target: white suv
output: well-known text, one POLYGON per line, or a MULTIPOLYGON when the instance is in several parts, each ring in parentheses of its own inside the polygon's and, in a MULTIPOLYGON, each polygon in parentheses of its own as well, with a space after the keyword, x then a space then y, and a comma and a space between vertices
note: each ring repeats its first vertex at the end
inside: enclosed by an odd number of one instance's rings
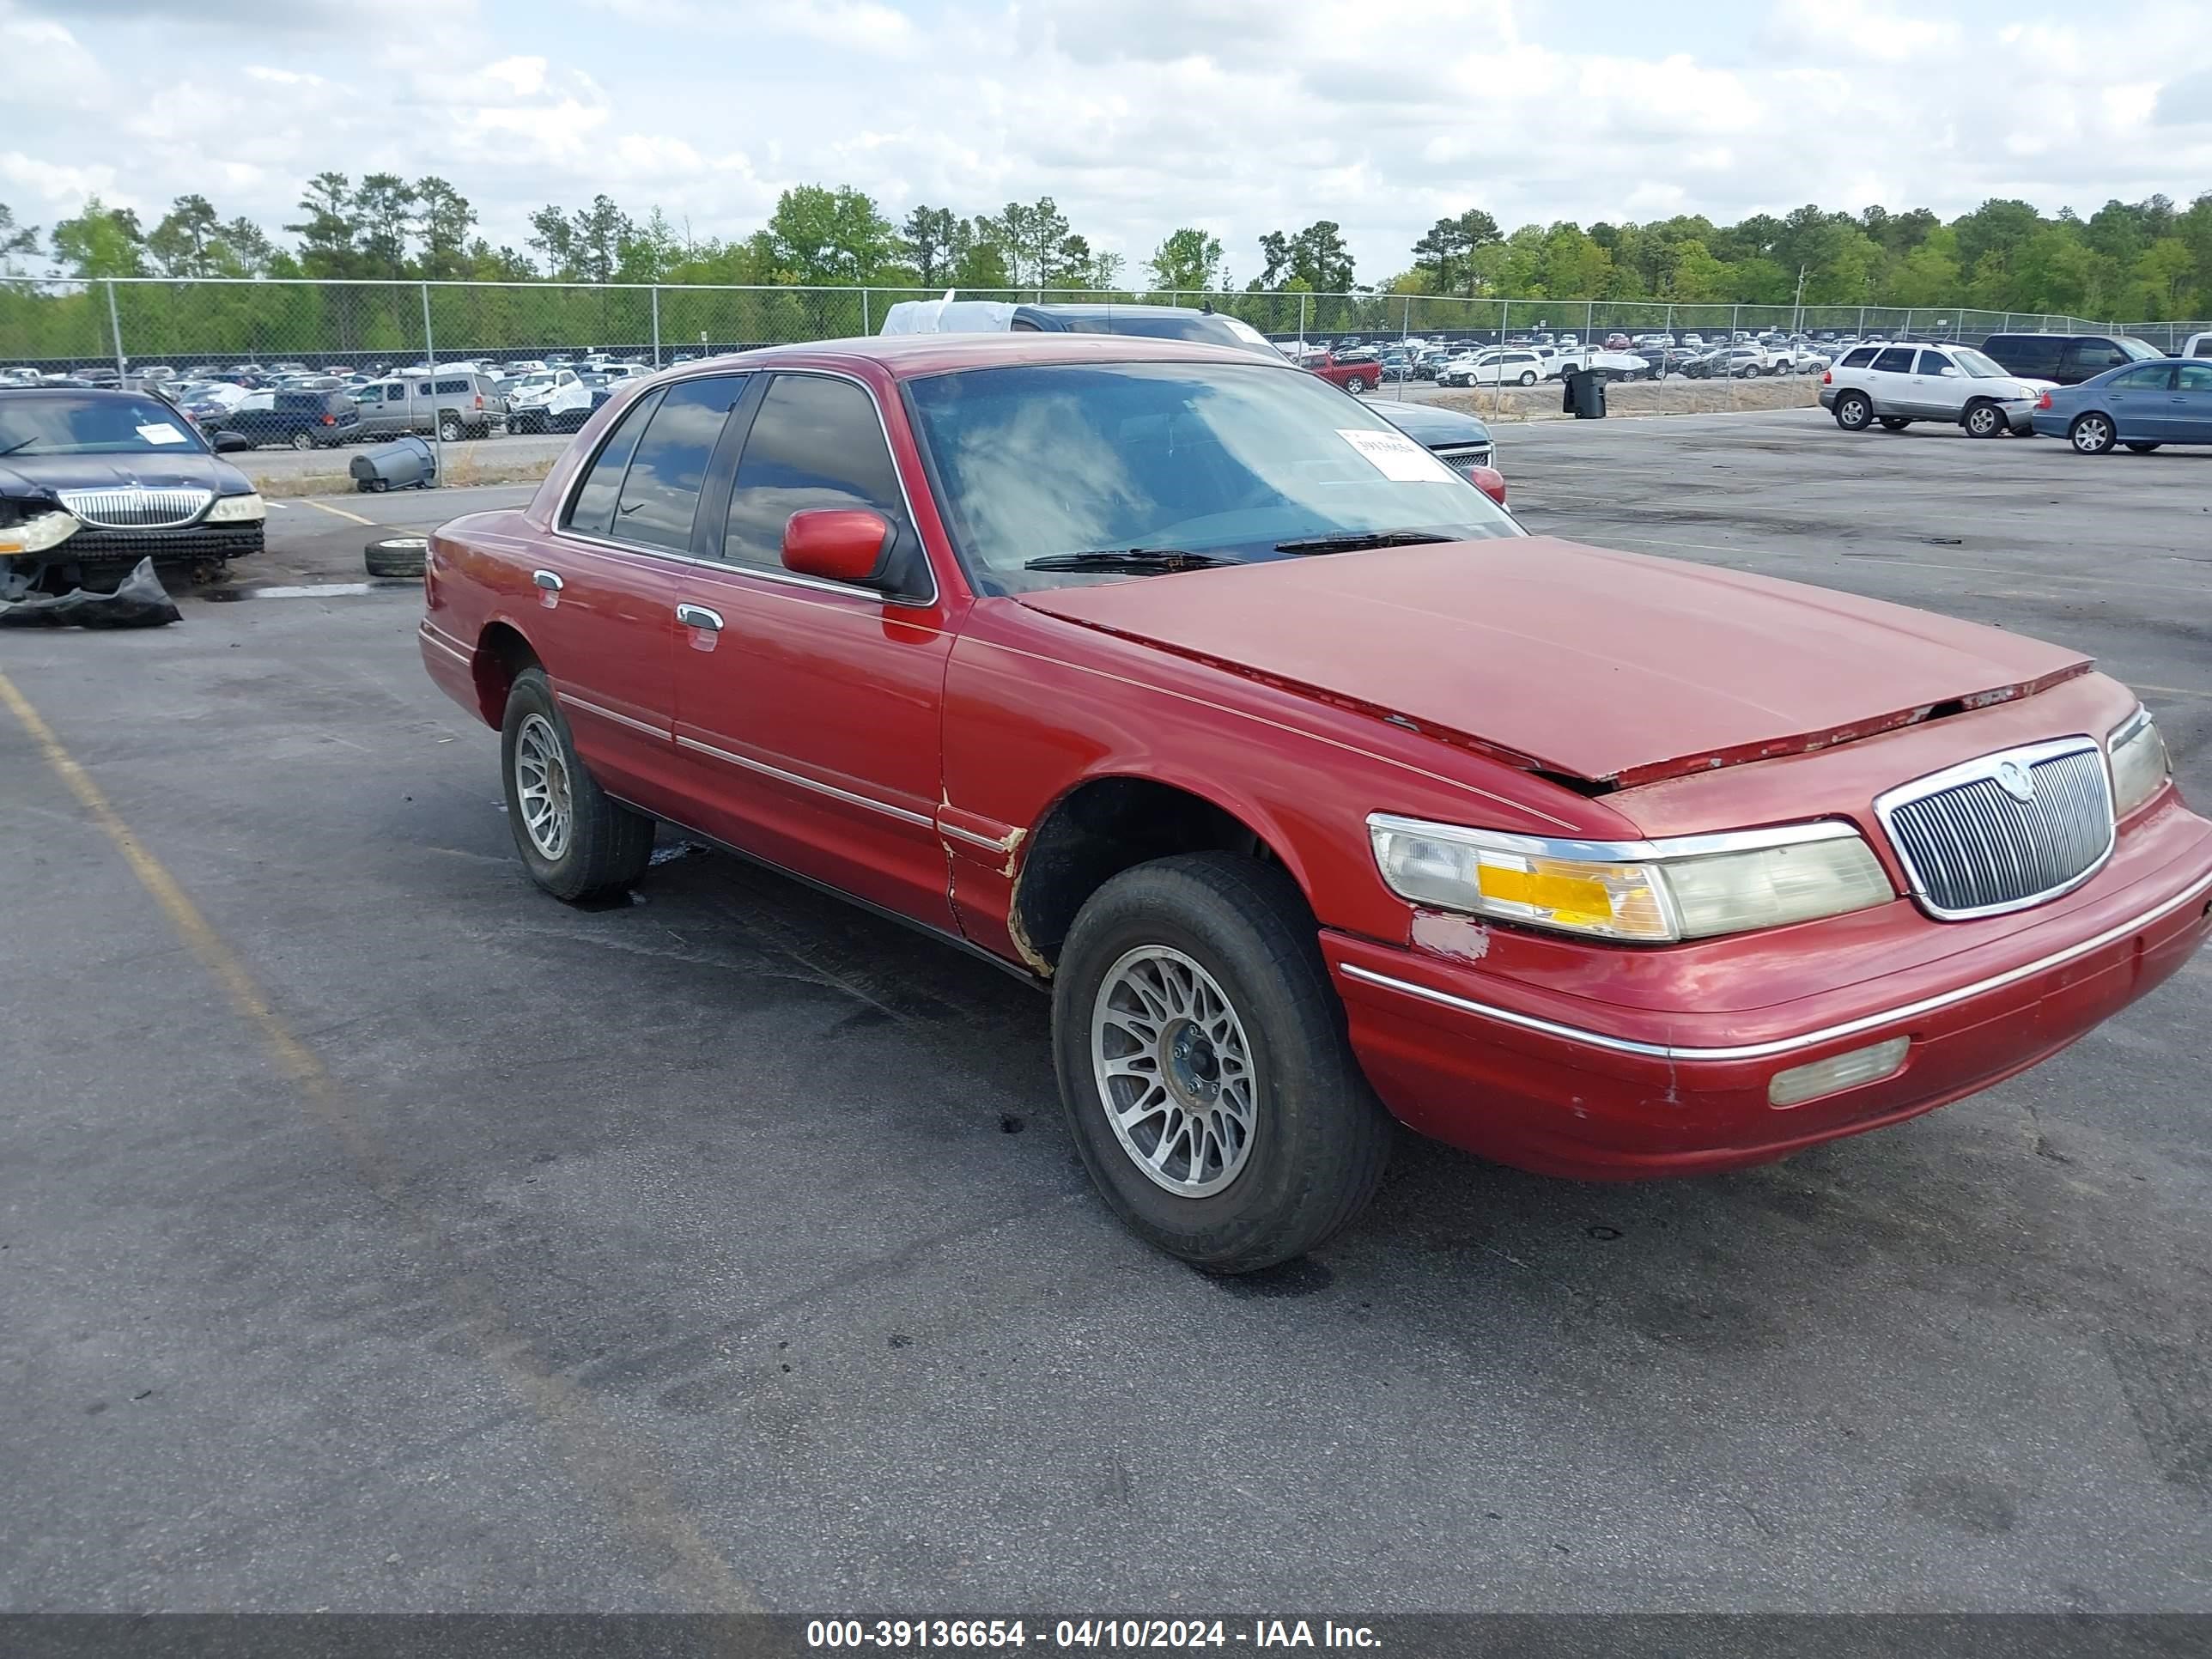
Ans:
POLYGON ((1900 430, 1915 420, 1936 420, 1959 424, 1976 438, 2033 434, 2032 411, 2037 399, 2053 382, 2017 378, 1974 347, 1955 344, 1886 343, 1854 347, 1822 375, 1819 399, 1845 431, 1861 431, 1877 422, 1889 430, 1900 430))

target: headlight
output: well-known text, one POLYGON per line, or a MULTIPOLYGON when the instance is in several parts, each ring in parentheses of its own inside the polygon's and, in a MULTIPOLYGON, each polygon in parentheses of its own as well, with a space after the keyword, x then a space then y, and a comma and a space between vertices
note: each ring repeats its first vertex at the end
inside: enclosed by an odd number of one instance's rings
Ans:
POLYGON ((266 507, 262 497, 256 493, 219 497, 208 512, 205 521, 210 523, 224 523, 259 520, 266 518, 266 507))
POLYGON ((2148 711, 2138 706, 2136 712, 2109 735, 2108 743, 2116 816, 2124 817, 2148 801, 2161 787, 2171 770, 2167 750, 2148 711))
POLYGON ((1632 843, 1555 841, 1374 814, 1368 821, 1375 857, 1386 884, 1411 902, 1595 937, 1644 942, 1668 942, 1765 928, 1863 908, 1892 901, 1895 890, 1863 836, 1848 823, 1819 822, 1767 830, 1632 843))
POLYGON ((65 510, 52 509, 0 527, 0 556, 33 554, 46 551, 64 542, 81 527, 80 520, 65 510))

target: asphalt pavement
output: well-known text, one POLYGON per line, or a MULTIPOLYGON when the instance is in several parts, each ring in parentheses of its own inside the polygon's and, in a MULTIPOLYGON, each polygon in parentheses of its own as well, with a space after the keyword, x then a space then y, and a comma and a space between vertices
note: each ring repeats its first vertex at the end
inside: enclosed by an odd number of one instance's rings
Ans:
MULTIPOLYGON (((234 587, 334 590, 223 604, 188 594, 182 625, 145 634, 0 635, 0 1609, 1105 1611, 2212 1609, 2212 959, 2035 1071, 1911 1123, 1722 1178, 1611 1188, 1524 1176, 1406 1136, 1378 1201, 1312 1260, 1249 1280, 1213 1281, 1145 1249, 1091 1196, 1058 1112, 1042 998, 977 962, 675 836, 631 903, 580 911, 535 891, 511 852, 492 735, 430 688, 416 658, 409 587, 351 592, 368 526, 297 501, 272 518, 270 558, 234 587)), ((1794 413, 1512 428, 1500 443, 1515 505, 1533 529, 1905 599, 2088 647, 2156 708, 2196 802, 2212 805, 2212 451, 2082 459, 2047 441, 1841 432, 1794 413)), ((325 501, 401 530, 527 489, 325 501)))

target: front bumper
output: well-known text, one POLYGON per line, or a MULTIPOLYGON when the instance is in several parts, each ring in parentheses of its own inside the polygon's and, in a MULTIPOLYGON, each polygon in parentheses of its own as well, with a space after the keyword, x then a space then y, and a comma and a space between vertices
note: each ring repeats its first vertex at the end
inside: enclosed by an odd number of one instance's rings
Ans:
POLYGON ((258 554, 264 550, 265 520, 216 525, 198 524, 163 529, 114 529, 83 527, 54 547, 40 554, 15 556, 19 562, 129 564, 150 556, 157 564, 204 560, 224 560, 258 554))
MULTIPOLYGON (((1647 1008, 1564 995, 1427 951, 1326 931, 1322 944, 1347 1013, 1353 1047, 1382 1098, 1410 1127, 1483 1156, 1540 1173, 1591 1180, 1700 1173, 1764 1163, 1826 1140, 1899 1121, 1990 1086, 2060 1050, 2167 978, 2212 934, 2212 828, 2170 796, 2124 833, 2121 849, 2093 882, 2042 908, 2020 913, 1957 953, 1893 975, 1742 1011, 1647 1008), (1900 1036, 1911 1039, 1902 1067, 1892 1075, 1784 1109, 1768 1103, 1774 1074, 1900 1036)), ((1802 928, 1808 971, 1818 971, 1817 923, 1802 928)), ((1925 929, 1930 924, 1899 899, 1896 925, 1925 929)), ((1655 973, 1668 971, 1664 951, 1643 955, 1655 973)), ((1618 964, 1623 947, 1597 947, 1618 964)))

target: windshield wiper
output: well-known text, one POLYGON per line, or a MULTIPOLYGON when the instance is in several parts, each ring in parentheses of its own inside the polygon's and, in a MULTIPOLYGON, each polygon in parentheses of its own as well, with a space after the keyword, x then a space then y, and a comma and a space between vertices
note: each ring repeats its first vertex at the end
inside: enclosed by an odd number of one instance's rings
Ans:
POLYGON ((1096 550, 1042 556, 1025 561, 1024 568, 1030 570, 1054 571, 1123 570, 1161 573, 1243 563, 1246 561, 1176 548, 1133 547, 1126 549, 1096 550))
POLYGON ((24 439, 0 449, 0 458, 19 453, 27 448, 38 441, 34 435, 24 439))
POLYGON ((1359 532, 1286 541, 1274 544, 1276 551, 1297 554, 1346 551, 1452 542, 1461 538, 1433 531, 1394 530, 1368 532, 1359 532))

